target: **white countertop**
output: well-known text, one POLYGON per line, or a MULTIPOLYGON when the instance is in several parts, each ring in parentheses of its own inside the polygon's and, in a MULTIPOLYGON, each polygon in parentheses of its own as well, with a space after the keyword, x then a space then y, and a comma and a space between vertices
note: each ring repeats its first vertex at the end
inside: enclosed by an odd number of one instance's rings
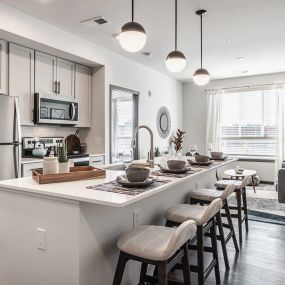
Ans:
POLYGON ((171 182, 147 191, 138 195, 134 196, 123 194, 108 192, 97 190, 87 189, 86 187, 105 183, 114 180, 119 175, 123 173, 119 171, 106 170, 106 178, 100 179, 84 180, 72 182, 58 183, 40 185, 30 177, 0 181, 0 190, 9 191, 9 190, 18 191, 22 193, 33 193, 55 197, 70 199, 76 201, 80 201, 116 207, 123 207, 160 192, 164 190, 184 182, 195 176, 203 174, 235 161, 235 159, 222 162, 214 162, 211 168, 202 168, 201 171, 183 178, 174 178, 159 176, 160 180, 164 179, 171 180, 171 182))

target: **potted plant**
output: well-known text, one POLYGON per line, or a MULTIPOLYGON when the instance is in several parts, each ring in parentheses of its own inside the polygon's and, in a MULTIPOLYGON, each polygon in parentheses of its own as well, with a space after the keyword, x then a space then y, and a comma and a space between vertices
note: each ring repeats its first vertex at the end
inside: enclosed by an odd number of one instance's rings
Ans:
POLYGON ((172 142, 174 146, 175 154, 179 156, 183 146, 182 147, 183 141, 183 140, 185 132, 180 130, 179 128, 176 133, 176 136, 173 136, 172 140, 170 141, 172 142))
POLYGON ((61 147, 58 147, 58 153, 59 169, 59 173, 68 173, 69 171, 69 162, 67 156, 67 148, 66 143, 67 142, 63 143, 61 147))

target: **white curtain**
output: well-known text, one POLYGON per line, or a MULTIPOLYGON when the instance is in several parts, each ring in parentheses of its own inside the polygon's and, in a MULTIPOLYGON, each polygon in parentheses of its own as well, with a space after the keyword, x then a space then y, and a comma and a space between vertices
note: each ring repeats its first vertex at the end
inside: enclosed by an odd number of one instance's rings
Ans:
POLYGON ((275 182, 277 181, 278 173, 279 169, 281 168, 282 162, 285 158, 285 91, 284 86, 278 86, 276 89, 276 119, 277 127, 276 144, 276 148, 275 169, 275 182))
POLYGON ((223 92, 220 90, 216 90, 218 91, 208 91, 207 96, 207 120, 206 141, 206 146, 208 147, 211 142, 212 146, 213 151, 220 151, 221 149, 220 129, 221 111, 221 97, 223 92))

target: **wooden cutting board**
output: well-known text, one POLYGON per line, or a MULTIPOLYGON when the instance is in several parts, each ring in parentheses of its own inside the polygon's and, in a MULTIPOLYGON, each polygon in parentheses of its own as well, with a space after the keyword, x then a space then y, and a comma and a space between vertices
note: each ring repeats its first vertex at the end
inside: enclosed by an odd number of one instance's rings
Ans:
POLYGON ((72 134, 72 135, 67 136, 66 140, 67 146, 67 151, 69 154, 73 154, 75 152, 73 151, 78 151, 80 154, 80 140, 78 136, 72 134))

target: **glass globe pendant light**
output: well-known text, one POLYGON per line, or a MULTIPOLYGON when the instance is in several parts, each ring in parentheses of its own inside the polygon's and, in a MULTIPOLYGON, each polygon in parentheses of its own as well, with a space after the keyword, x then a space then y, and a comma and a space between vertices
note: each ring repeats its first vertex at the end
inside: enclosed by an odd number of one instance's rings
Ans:
POLYGON ((122 27, 118 37, 120 45, 122 46, 122 48, 129 52, 137 52, 142 49, 145 45, 146 41, 146 33, 143 27, 143 26, 136 22, 134 22, 134 0, 132 0, 132 21, 125 24, 122 27))
POLYGON ((167 69, 171 72, 176 73, 180 72, 185 68, 186 64, 186 58, 184 54, 182 52, 178 51, 177 50, 177 0, 175 0, 175 50, 169 53, 166 59, 166 62, 165 62, 167 69))
POLYGON ((210 75, 208 71, 202 67, 203 65, 203 45, 202 28, 203 28, 202 21, 203 21, 202 18, 207 12, 206 10, 198 10, 197 12, 196 10, 196 15, 200 16, 201 29, 200 33, 201 39, 201 67, 194 72, 193 77, 193 81, 198 85, 203 86, 207 84, 210 80, 210 75))

